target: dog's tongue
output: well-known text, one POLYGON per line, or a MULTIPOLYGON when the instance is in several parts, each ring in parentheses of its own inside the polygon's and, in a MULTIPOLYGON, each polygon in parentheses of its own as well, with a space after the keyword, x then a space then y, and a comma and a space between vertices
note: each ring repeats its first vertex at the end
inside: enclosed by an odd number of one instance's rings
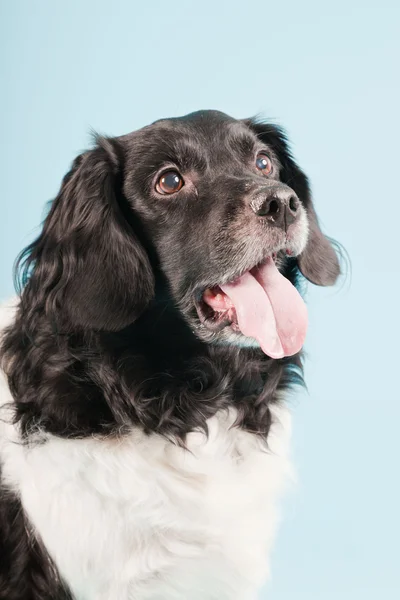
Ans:
POLYGON ((278 270, 272 258, 268 258, 266 263, 251 272, 247 272, 234 282, 219 286, 231 300, 235 308, 239 327, 243 335, 254 338, 258 341, 263 351, 272 358, 280 358, 293 355, 302 349, 306 334, 308 321, 306 306, 297 290, 278 270))

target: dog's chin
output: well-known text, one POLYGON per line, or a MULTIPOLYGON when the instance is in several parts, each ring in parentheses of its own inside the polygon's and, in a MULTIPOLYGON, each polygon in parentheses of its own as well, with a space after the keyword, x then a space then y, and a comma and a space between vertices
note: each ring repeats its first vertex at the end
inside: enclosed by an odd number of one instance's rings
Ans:
POLYGON ((195 334, 198 339, 208 344, 241 348, 246 348, 261 349, 260 345, 256 339, 244 335, 240 330, 237 323, 233 322, 233 321, 214 328, 201 322, 198 317, 194 319, 190 319, 193 333, 195 334))

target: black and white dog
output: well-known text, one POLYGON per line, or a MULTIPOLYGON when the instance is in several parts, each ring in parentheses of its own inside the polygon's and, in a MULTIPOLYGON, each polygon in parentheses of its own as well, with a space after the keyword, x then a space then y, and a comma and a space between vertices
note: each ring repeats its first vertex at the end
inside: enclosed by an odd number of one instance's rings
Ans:
POLYGON ((115 138, 98 138, 94 148, 75 159, 46 218, 40 236, 25 250, 18 264, 23 286, 19 299, 1 311, 0 454, 0 600, 253 600, 268 574, 268 554, 277 522, 276 502, 290 470, 288 455, 290 420, 283 398, 292 383, 301 382, 301 352, 307 325, 307 311, 297 288, 303 276, 317 285, 332 285, 340 274, 336 252, 319 228, 306 177, 291 157, 284 134, 278 127, 250 120, 238 121, 216 111, 201 111, 182 118, 162 120, 133 133, 115 138))

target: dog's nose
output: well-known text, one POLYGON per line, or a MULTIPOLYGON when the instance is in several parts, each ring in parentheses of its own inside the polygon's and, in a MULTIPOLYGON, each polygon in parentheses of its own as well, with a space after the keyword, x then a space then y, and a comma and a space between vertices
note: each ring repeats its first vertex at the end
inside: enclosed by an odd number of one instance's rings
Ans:
POLYGON ((287 230, 290 225, 293 224, 298 216, 300 203, 298 198, 292 190, 274 190, 273 194, 267 196, 259 203, 253 209, 256 215, 261 217, 265 217, 269 224, 287 230))

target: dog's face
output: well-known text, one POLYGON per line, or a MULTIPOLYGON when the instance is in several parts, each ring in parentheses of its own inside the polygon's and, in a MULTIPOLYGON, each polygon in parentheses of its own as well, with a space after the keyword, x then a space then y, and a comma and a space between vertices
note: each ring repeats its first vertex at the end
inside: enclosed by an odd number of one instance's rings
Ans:
POLYGON ((42 235, 32 248, 37 289, 47 290, 47 310, 58 313, 62 305, 70 321, 62 326, 111 330, 118 330, 134 321, 153 302, 166 299, 178 308, 197 336, 206 341, 253 345, 258 342, 269 356, 278 357, 296 352, 301 348, 305 324, 304 311, 293 287, 279 272, 285 273, 287 258, 294 260, 305 277, 319 285, 333 285, 339 273, 337 258, 329 242, 321 232, 311 200, 307 179, 291 158, 284 135, 274 126, 236 120, 216 111, 201 111, 182 118, 161 120, 136 132, 113 139, 99 139, 97 148, 77 158, 67 177, 45 223, 42 235), (258 334, 258 330, 270 315, 275 324, 271 331, 258 334))

